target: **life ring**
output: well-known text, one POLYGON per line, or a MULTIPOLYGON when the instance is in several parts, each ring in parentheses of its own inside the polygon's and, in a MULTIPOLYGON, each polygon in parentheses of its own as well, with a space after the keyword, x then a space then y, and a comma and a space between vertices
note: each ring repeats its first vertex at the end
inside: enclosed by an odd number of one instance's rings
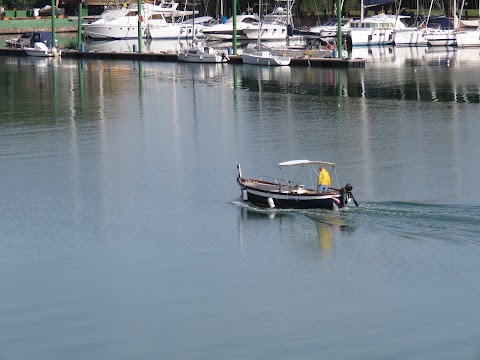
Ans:
POLYGON ((325 46, 327 50, 332 50, 332 45, 328 43, 327 44, 326 46, 325 46))

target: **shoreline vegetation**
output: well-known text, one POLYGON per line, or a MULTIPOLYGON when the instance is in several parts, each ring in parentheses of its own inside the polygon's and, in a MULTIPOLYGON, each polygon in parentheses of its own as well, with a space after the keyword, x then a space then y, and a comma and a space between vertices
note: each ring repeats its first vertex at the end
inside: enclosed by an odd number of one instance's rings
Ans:
MULTIPOLYGON (((51 31, 51 23, 52 25, 51 17, 33 18, 11 19, 5 20, 7 19, 0 20, 0 35, 4 35, 21 34, 33 31, 51 31)), ((76 32, 78 25, 78 17, 57 17, 55 20, 55 32, 76 32)))

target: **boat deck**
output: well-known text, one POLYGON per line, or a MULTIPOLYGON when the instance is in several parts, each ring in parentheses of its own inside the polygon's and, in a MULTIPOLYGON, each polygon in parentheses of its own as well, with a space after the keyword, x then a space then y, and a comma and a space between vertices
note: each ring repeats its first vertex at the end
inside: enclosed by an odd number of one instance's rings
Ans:
MULTIPOLYGON (((242 178, 240 181, 242 185, 247 187, 256 189, 260 191, 275 193, 291 194, 300 195, 314 195, 319 193, 316 190, 303 187, 303 185, 288 185, 279 183, 275 183, 254 179, 246 179, 242 178)), ((329 191, 323 194, 337 194, 340 192, 335 189, 329 189, 329 191)))

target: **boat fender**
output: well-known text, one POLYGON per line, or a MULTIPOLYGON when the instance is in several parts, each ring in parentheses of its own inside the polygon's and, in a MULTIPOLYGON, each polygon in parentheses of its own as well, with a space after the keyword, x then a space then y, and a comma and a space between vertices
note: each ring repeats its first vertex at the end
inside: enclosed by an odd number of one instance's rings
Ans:
POLYGON ((242 190, 242 196, 244 201, 247 201, 248 199, 248 194, 247 190, 242 190))
POLYGON ((270 208, 275 208, 275 204, 273 199, 270 197, 267 199, 267 202, 270 208))

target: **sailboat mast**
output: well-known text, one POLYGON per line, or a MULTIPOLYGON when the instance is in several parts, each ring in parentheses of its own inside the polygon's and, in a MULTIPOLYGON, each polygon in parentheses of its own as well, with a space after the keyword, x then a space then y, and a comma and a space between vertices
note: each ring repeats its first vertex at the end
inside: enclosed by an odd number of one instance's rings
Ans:
POLYGON ((457 4, 456 0, 453 0, 453 25, 455 30, 458 26, 457 8, 457 4))

